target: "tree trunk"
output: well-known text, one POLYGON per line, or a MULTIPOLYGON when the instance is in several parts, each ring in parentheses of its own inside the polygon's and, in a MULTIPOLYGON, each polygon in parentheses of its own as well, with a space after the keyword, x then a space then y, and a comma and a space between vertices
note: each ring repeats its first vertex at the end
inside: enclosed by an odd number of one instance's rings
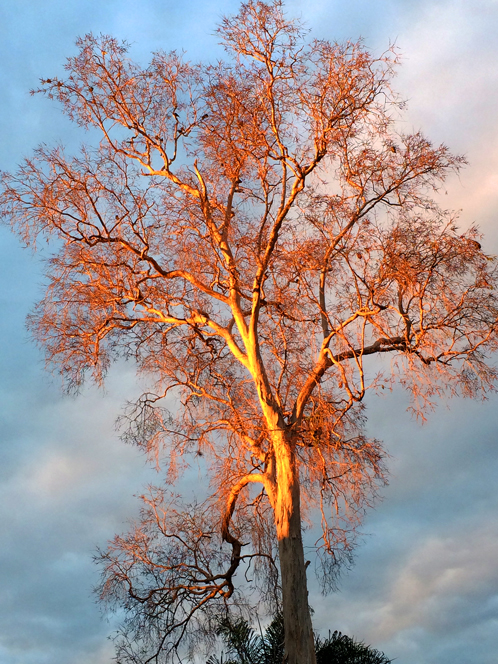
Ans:
POLYGON ((279 547, 285 639, 284 663, 289 664, 316 664, 312 626, 308 600, 307 581, 301 530, 300 499, 300 488, 293 446, 282 433, 277 445, 275 444, 277 477, 277 498, 275 506, 275 517, 279 547))

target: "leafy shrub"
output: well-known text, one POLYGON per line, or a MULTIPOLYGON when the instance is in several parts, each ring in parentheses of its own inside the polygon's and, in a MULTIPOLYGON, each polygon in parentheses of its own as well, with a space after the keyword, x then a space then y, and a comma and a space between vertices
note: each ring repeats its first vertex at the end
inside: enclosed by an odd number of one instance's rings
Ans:
MULTIPOLYGON (((220 624, 218 631, 225 645, 226 653, 222 653, 219 657, 213 655, 208 659, 206 664, 281 664, 283 660, 284 648, 284 628, 282 614, 277 614, 264 633, 257 634, 245 619, 241 618, 236 620, 225 618, 220 624)), ((317 664, 389 664, 393 661, 388 659, 383 653, 335 630, 327 638, 321 639, 318 635, 315 640, 315 648, 317 659, 317 664)))

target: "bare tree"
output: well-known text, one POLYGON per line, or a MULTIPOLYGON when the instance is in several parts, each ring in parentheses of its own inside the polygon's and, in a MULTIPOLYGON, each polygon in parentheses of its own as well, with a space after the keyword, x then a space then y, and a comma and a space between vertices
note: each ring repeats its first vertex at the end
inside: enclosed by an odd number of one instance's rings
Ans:
MULTIPOLYGON (((184 588, 165 586, 161 607, 169 632, 156 657, 174 643, 191 611, 209 598, 230 597, 245 542, 253 541, 252 552, 270 556, 267 533, 277 540, 288 663, 312 664, 315 660, 301 531, 303 515, 317 505, 322 515, 322 547, 332 555, 360 518, 383 476, 381 447, 362 434, 362 404, 367 388, 379 389, 398 379, 413 392, 415 409, 420 413, 443 390, 474 396, 491 386, 496 374, 484 355, 496 347, 496 263, 482 252, 476 229, 459 235, 453 215, 438 208, 431 197, 447 175, 465 163, 442 146, 435 147, 419 133, 405 135, 396 129, 400 105, 389 86, 397 56, 391 51, 376 59, 358 43, 307 42, 301 23, 286 19, 281 2, 249 1, 236 16, 223 19, 218 33, 227 50, 227 60, 211 66, 189 64, 175 53, 156 53, 146 69, 127 59, 127 45, 108 37, 87 36, 79 41, 79 54, 66 62, 67 77, 42 80, 41 91, 61 103, 65 113, 80 126, 100 132, 100 144, 83 148, 77 157, 42 145, 15 175, 4 175, 0 209, 27 243, 42 235, 54 239, 46 296, 30 319, 31 329, 71 388, 79 385, 88 371, 100 382, 114 357, 131 356, 155 384, 130 413, 130 437, 153 453, 169 453, 172 480, 189 454, 202 455, 211 479, 210 524, 181 542, 180 512, 166 511, 170 522, 161 525, 165 538, 180 530, 165 548, 174 558, 176 545, 188 552, 186 566, 172 560, 163 565, 167 579, 185 578, 184 588), (231 546, 229 561, 212 552, 205 567, 200 557, 214 530, 231 546), (383 374, 366 365, 369 357, 390 355, 383 374), (160 406, 169 395, 177 400, 178 410, 167 416, 160 406), (163 597, 185 602, 181 609, 163 597)), ((109 565, 109 587, 117 588, 116 566, 109 565)), ((135 591, 124 574, 121 587, 132 597, 135 591)), ((136 591, 137 603, 154 602, 136 591)), ((114 563, 127 551, 117 545, 114 563)))

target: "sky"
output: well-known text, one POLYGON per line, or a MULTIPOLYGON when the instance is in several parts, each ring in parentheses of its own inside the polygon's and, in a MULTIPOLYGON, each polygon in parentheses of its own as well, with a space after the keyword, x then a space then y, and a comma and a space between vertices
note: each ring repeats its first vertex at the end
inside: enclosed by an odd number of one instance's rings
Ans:
MULTIPOLYGON (((7 229, 0 227, 0 534, 0 664, 106 664, 112 662, 113 646, 107 638, 115 625, 103 619, 92 591, 99 578, 91 557, 138 512, 135 494, 156 477, 137 450, 120 442, 114 423, 125 401, 141 393, 132 368, 123 364, 113 367, 104 392, 88 385, 77 398, 62 395, 58 379, 45 372, 42 355, 29 338, 24 322, 43 290, 40 256, 27 251, 7 229)), ((390 484, 383 492, 384 500, 365 518, 363 543, 357 549, 355 566, 341 577, 338 591, 324 597, 312 581, 310 593, 315 625, 324 634, 336 628, 376 646, 400 664, 495 664, 498 645, 498 398, 492 395, 486 402, 455 400, 442 402, 423 427, 408 415, 405 395, 398 390, 381 398, 367 399, 368 432, 384 441, 389 454, 390 484)), ((404 120, 407 131, 421 129, 435 143, 444 142, 470 162, 461 175, 450 180, 440 198, 446 208, 461 209, 461 226, 477 223, 485 235, 484 250, 498 255, 498 39, 498 0, 319 0, 311 4, 294 0, 287 3, 288 14, 303 16, 315 37, 341 41, 361 37, 374 53, 381 53, 395 40, 404 58, 394 86, 409 105, 404 120)), ((223 14, 237 11, 235 0, 191 0, 182 4, 164 0, 42 0, 0 0, 0 170, 12 170, 39 142, 76 146, 85 138, 48 100, 28 95, 40 78, 61 74, 65 58, 75 53, 74 40, 87 32, 106 33, 131 42, 133 57, 145 64, 152 50, 186 50, 191 60, 214 60, 222 54, 213 31, 223 14)))

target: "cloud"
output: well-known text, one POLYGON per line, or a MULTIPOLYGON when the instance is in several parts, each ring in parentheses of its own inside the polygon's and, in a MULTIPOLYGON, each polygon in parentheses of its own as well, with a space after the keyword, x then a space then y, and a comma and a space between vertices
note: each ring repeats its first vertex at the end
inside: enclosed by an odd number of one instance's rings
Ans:
POLYGON ((498 195, 498 130, 495 110, 498 104, 498 72, 494 64, 498 56, 498 44, 490 33, 490 25, 497 19, 498 11, 496 3, 491 1, 474 4, 447 0, 439 3, 427 2, 413 3, 408 11, 400 13, 398 43, 403 55, 403 64, 399 72, 397 87, 409 103, 407 128, 421 128, 433 141, 446 143, 455 152, 465 154, 471 165, 463 169, 459 178, 451 178, 444 190, 448 194, 442 197, 443 205, 456 209, 463 208, 462 222, 464 226, 478 222, 490 236, 495 252, 498 246, 498 234, 493 223, 498 195))
POLYGON ((416 626, 430 632, 453 633, 477 623, 489 613, 489 594, 498 594, 498 576, 496 572, 496 561, 498 557, 498 528, 487 528, 481 527, 467 532, 463 542, 460 532, 443 538, 434 536, 425 540, 411 552, 403 567, 392 580, 388 598, 378 618, 377 635, 383 640, 389 639, 398 633, 416 626), (469 612, 469 605, 477 609, 469 612))
MULTIPOLYGON (((138 503, 132 496, 156 475, 148 469, 138 451, 121 443, 113 426, 125 393, 129 396, 138 389, 131 370, 121 366, 112 374, 106 397, 95 389, 88 389, 77 399, 61 398, 57 390, 40 371, 32 373, 30 385, 22 384, 9 393, 11 424, 3 433, 2 448, 8 455, 8 472, 2 472, 0 484, 0 519, 3 534, 0 555, 0 643, 6 653, 1 663, 18 664, 76 664, 88 657, 93 661, 110 661, 110 651, 105 638, 113 627, 102 621, 91 592, 98 579, 92 558, 96 545, 104 546, 110 537, 126 528, 126 521, 137 513, 138 503)), ((8 383, 0 386, 0 397, 4 397, 8 383)))
POLYGON ((391 455, 391 484, 384 492, 385 500, 368 515, 363 528, 366 536, 356 552, 356 564, 352 571, 343 575, 338 592, 321 598, 315 585, 312 597, 316 625, 324 634, 329 629, 338 629, 361 638, 406 664, 429 661, 433 664, 465 664, 470 661, 493 664, 497 647, 498 593, 498 523, 496 517, 498 506, 496 440, 496 422, 493 416, 498 400, 494 397, 486 404, 457 399, 441 406, 424 426, 417 424, 405 411, 406 399, 400 390, 391 395, 370 402, 369 432, 383 439, 391 455))
MULTIPOLYGON (((449 534, 441 536, 419 532, 415 538, 401 528, 397 534, 398 538, 407 537, 402 544, 384 552, 383 556, 371 546, 366 556, 360 553, 359 565, 344 582, 340 592, 329 597, 314 600, 313 605, 318 618, 314 620, 325 633, 327 629, 341 629, 344 633, 352 634, 381 649, 391 657, 397 657, 406 664, 415 664, 426 661, 436 664, 477 661, 487 664, 494 662, 496 641, 496 624, 498 620, 498 575, 496 569, 498 549, 498 532, 495 524, 486 527, 481 524, 463 534, 458 527, 449 534), (476 642, 479 634, 479 659, 476 655, 476 642), (460 642, 459 652, 455 652, 454 643, 460 642)), ((380 539, 384 547, 389 547, 389 539, 381 529, 372 536, 380 539)))
POLYGON ((481 526, 467 531, 464 539, 460 530, 446 537, 430 537, 413 548, 403 565, 393 576, 386 599, 370 617, 370 635, 379 643, 384 644, 392 656, 404 651, 413 653, 405 662, 422 661, 431 651, 431 662, 440 663, 459 661, 477 661, 490 664, 494 661, 495 633, 498 616, 498 578, 496 567, 498 552, 498 531, 495 523, 488 528, 481 526))

